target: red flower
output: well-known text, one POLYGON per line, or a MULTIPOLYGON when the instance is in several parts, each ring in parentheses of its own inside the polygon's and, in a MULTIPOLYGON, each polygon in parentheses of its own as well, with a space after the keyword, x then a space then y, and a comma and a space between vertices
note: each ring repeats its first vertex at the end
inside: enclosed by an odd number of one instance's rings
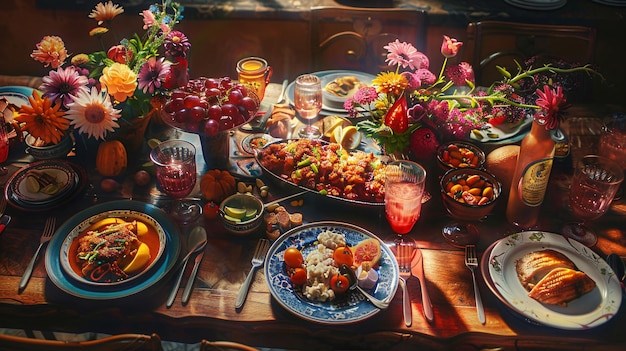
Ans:
POLYGON ((569 106, 563 94, 561 86, 559 86, 556 91, 552 90, 547 84, 542 92, 539 88, 535 91, 539 97, 536 102, 537 106, 541 107, 542 110, 535 115, 535 118, 539 123, 544 124, 546 129, 556 129, 560 123, 564 118, 564 112, 569 106))
POLYGON ((131 60, 133 56, 133 52, 132 51, 128 51, 125 46, 121 45, 115 45, 117 46, 112 46, 107 52, 107 57, 112 60, 118 63, 125 64, 131 60))
POLYGON ((441 52, 444 57, 448 58, 456 56, 459 50, 463 43, 456 40, 456 39, 448 37, 449 36, 444 35, 444 37, 441 48, 441 52))

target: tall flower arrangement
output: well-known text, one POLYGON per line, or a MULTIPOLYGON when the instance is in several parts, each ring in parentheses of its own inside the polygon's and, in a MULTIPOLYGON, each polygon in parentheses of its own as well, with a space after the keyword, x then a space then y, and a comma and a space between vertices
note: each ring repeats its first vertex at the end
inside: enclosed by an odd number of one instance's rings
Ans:
POLYGON ((144 118, 155 106, 160 105, 165 95, 169 90, 186 85, 188 78, 188 64, 186 56, 191 44, 182 32, 173 29, 182 19, 183 6, 170 0, 163 0, 140 13, 143 23, 144 34, 133 33, 132 37, 119 40, 113 38, 111 47, 106 44, 112 37, 117 38, 112 29, 114 19, 124 12, 123 8, 111 1, 98 3, 88 16, 97 21, 97 26, 89 31, 89 35, 97 39, 102 47, 102 51, 76 54, 70 58, 62 38, 52 35, 44 36, 30 55, 33 59, 52 69, 43 78, 39 89, 43 94, 34 91, 28 105, 21 106, 19 113, 15 118, 22 128, 44 145, 55 144, 72 128, 82 135, 99 140, 105 140, 120 127, 133 124, 138 118, 144 118))
POLYGON ((546 64, 533 68, 534 60, 523 66, 517 62, 517 72, 512 73, 503 67, 497 67, 503 78, 484 88, 476 88, 472 65, 464 61, 450 66, 447 61, 457 55, 463 43, 444 35, 440 52, 445 59, 437 76, 429 69, 429 58, 409 43, 394 41, 384 47, 388 52, 386 61, 395 70, 379 73, 373 81, 371 87, 361 88, 353 97, 346 100, 344 106, 350 117, 366 117, 357 124, 357 128, 376 141, 389 153, 405 152, 410 149, 418 160, 432 158, 440 141, 447 139, 467 139, 470 133, 477 133, 488 126, 496 126, 503 123, 515 124, 529 115, 541 120, 550 121, 546 126, 552 128, 560 121, 567 104, 563 92, 563 81, 560 75, 578 72, 599 75, 590 65, 580 66, 546 64))

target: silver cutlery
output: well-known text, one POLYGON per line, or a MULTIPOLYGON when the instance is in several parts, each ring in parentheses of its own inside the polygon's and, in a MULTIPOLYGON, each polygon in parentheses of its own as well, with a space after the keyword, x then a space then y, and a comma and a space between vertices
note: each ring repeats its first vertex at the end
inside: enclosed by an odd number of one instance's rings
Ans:
POLYGON ((423 311, 424 315, 429 322, 431 322, 434 320, 434 316, 431 302, 429 296, 427 288, 424 274, 423 261, 423 254, 420 248, 416 248, 415 255, 412 261, 411 266, 411 272, 420 282, 423 311))
POLYGON ((265 239, 260 239, 256 247, 251 261, 252 267, 240 289, 235 302, 235 308, 239 309, 242 307, 247 296, 249 287, 255 272, 257 268, 258 268, 264 263, 265 257, 269 248, 270 244, 269 240, 265 239))
POLYGON ((177 277, 174 285, 166 302, 166 307, 169 308, 171 307, 179 289, 186 267, 190 257, 194 254, 204 249, 207 243, 206 234, 199 231, 191 231, 188 241, 188 245, 190 249, 186 256, 185 256, 181 262, 182 266, 177 277))
POLYGON ((485 318, 483 305, 475 274, 475 270, 478 266, 478 260, 475 245, 466 245, 465 250, 465 264, 471 272, 472 274, 474 292, 475 292, 476 307, 478 315, 478 318, 481 324, 485 324, 485 318))
POLYGON ((40 239, 40 243, 37 249, 25 271, 21 279, 19 284, 18 291, 20 292, 24 290, 30 278, 41 249, 50 241, 55 231, 56 219, 55 217, 49 217, 46 221, 44 227, 41 238, 40 239))
POLYGON ((347 276, 350 284, 349 289, 352 290, 356 289, 357 290, 376 307, 382 310, 388 308, 391 300, 394 296, 388 296, 384 299, 380 300, 366 292, 363 288, 358 285, 358 280, 355 273, 351 268, 344 264, 339 267, 339 273, 347 276))
MULTIPOLYGON (((186 305, 189 299, 199 267, 204 255, 204 251, 200 251, 196 256, 194 260, 194 265, 190 276, 183 292, 182 298, 181 300, 183 305, 186 305)), ((206 230, 202 227, 196 227, 191 231, 197 231, 196 235, 199 237, 203 237, 203 240, 206 241, 206 230)), ((193 233, 189 235, 194 235, 193 233)))
POLYGON ((396 258, 398 262, 400 278, 399 280, 402 286, 403 298, 403 315, 406 327, 412 326, 412 312, 410 296, 408 291, 407 284, 408 279, 411 277, 411 264, 413 257, 415 254, 415 249, 413 246, 403 245, 396 245, 396 258))

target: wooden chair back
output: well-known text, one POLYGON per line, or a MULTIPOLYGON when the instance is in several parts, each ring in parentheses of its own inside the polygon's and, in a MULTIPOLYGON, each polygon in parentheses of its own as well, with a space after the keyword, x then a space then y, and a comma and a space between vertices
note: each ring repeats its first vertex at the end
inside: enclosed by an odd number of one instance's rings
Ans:
POLYGON ((398 8, 362 8, 340 7, 312 7, 311 12, 310 26, 311 39, 312 71, 318 71, 334 69, 341 69, 354 70, 374 74, 389 68, 385 62, 387 50, 382 47, 396 39, 413 44, 419 51, 424 51, 426 40, 425 13, 416 9, 398 8))
POLYGON ((247 345, 235 342, 225 341, 209 341, 202 339, 200 346, 200 351, 259 351, 258 349, 247 345))
POLYGON ((160 337, 156 334, 149 335, 137 334, 123 334, 115 335, 95 340, 72 342, 53 340, 46 340, 0 334, 0 349, 11 351, 28 351, 32 350, 49 351, 83 350, 96 351, 163 351, 160 337))
POLYGON ((547 60, 556 58, 582 65, 593 62, 596 40, 596 29, 582 26, 520 23, 500 21, 482 21, 468 24, 467 37, 463 49, 465 60, 473 66, 477 85, 488 85, 502 78, 495 65, 507 68, 512 73, 517 72, 515 60, 522 64, 528 59, 534 56, 543 57, 547 60))

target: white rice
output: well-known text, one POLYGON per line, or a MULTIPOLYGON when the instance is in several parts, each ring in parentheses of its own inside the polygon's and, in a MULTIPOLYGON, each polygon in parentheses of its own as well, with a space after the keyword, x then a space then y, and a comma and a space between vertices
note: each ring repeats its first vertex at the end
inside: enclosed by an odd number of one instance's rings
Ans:
POLYGON ((338 268, 334 266, 333 255, 335 248, 346 245, 345 239, 343 235, 328 231, 324 231, 318 235, 318 242, 317 249, 308 254, 304 262, 306 267, 307 275, 307 282, 303 289, 304 295, 309 299, 313 301, 319 301, 323 302, 329 300, 333 300, 335 296, 334 291, 330 289, 330 278, 334 275, 338 273, 338 268))

